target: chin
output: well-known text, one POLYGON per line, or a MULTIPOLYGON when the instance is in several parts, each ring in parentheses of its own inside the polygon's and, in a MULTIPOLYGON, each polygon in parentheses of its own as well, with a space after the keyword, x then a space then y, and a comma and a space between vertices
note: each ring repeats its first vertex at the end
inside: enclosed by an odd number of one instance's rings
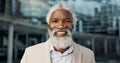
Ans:
POLYGON ((57 31, 55 30, 52 31, 48 30, 50 35, 49 41, 51 45, 55 47, 57 49, 66 48, 72 45, 73 42, 72 37, 72 33, 68 30, 66 28, 67 34, 67 35, 62 37, 58 37, 53 34, 57 31))

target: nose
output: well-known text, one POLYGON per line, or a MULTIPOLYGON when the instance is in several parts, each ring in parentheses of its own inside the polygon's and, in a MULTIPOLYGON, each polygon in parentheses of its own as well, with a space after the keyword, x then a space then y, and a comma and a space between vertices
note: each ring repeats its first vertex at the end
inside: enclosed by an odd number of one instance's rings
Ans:
POLYGON ((59 21, 58 24, 57 28, 61 29, 65 28, 64 22, 63 21, 59 21))

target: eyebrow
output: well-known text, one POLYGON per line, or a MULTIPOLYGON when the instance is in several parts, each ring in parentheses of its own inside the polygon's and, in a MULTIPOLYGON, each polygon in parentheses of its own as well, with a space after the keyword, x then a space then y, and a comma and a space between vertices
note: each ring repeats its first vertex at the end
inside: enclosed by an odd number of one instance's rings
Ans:
POLYGON ((50 20, 57 20, 57 18, 50 18, 50 20))
MULTIPOLYGON (((64 19, 63 20, 69 19, 73 19, 71 18, 66 18, 64 19)), ((57 18, 49 18, 52 19, 59 19, 57 18)))
POLYGON ((64 18, 67 19, 72 19, 70 18, 64 18))

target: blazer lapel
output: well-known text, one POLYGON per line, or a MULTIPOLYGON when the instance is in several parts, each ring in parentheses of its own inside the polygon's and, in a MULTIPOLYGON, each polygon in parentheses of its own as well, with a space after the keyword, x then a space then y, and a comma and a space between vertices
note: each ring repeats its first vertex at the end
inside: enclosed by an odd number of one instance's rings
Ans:
POLYGON ((74 42, 74 46, 73 55, 73 63, 82 63, 82 58, 81 60, 82 55, 81 52, 78 51, 78 48, 76 44, 74 42))
POLYGON ((49 42, 47 40, 44 45, 45 45, 45 49, 44 52, 45 50, 44 54, 45 53, 44 57, 45 61, 44 59, 45 62, 43 63, 51 63, 50 54, 50 49, 49 42))

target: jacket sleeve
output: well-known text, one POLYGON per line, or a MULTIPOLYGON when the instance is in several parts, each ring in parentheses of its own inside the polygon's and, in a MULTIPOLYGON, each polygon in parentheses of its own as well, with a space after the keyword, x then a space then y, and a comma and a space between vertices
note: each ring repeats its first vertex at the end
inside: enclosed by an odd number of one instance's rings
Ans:
POLYGON ((26 49, 22 58, 20 62, 21 63, 27 63, 27 49, 26 49))

